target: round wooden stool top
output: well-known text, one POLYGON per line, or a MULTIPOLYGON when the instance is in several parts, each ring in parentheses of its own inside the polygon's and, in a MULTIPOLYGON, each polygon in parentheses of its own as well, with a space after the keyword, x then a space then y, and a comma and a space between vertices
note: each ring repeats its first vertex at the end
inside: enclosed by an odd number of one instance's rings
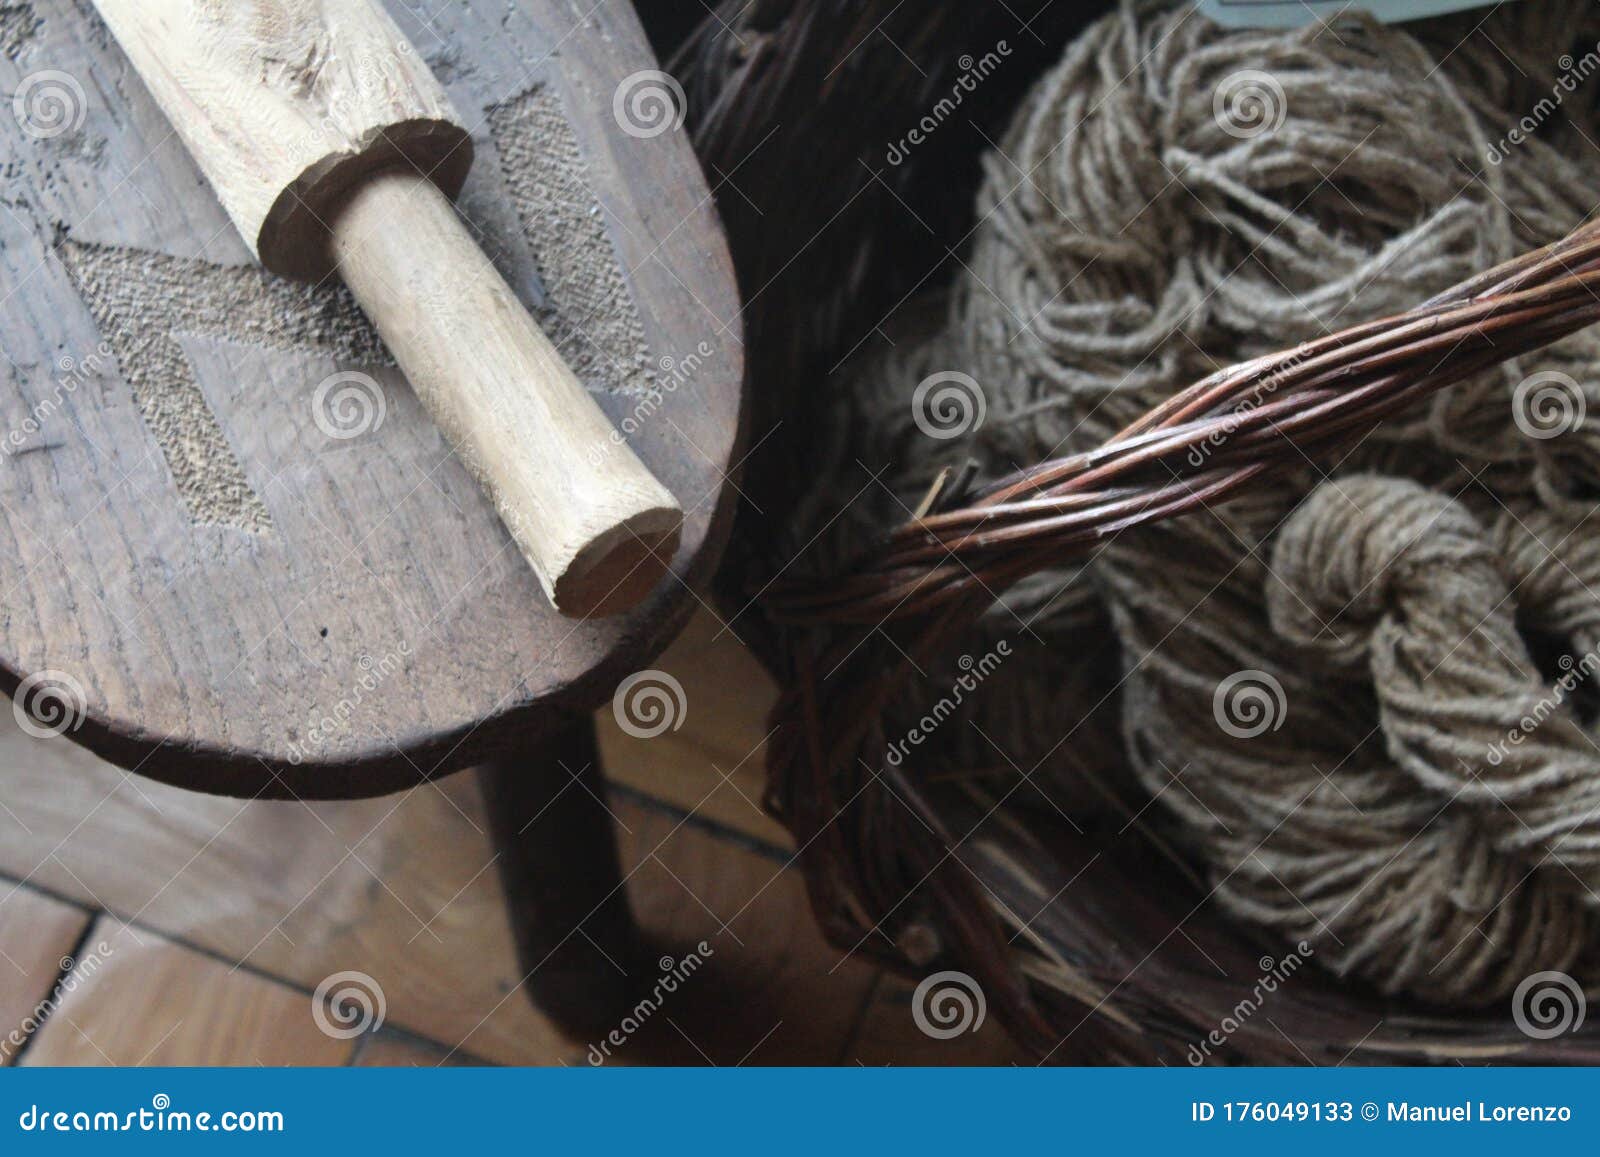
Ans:
POLYGON ((600 702, 672 637, 691 609, 726 536, 739 441, 742 340, 734 278, 706 186, 681 127, 681 94, 657 66, 631 9, 536 0, 389 8, 473 128, 478 158, 459 204, 483 245, 630 443, 686 508, 683 542, 670 578, 632 614, 587 622, 558 616, 492 510, 341 287, 305 287, 261 272, 103 24, 73 0, 35 0, 0 8, 0 91, 15 95, 0 138, 0 681, 31 731, 64 733, 127 768, 193 789, 247 796, 343 797, 387 792, 526 744, 600 702))

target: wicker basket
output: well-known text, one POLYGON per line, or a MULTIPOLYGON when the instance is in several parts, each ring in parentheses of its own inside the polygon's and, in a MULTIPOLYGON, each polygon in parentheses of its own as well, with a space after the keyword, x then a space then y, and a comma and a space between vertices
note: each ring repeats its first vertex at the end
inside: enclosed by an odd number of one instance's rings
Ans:
POLYGON ((682 46, 671 68, 687 85, 696 144, 719 199, 747 298, 756 433, 745 491, 760 517, 741 517, 719 592, 746 636, 785 685, 770 753, 769 805, 794 834, 818 918, 830 940, 917 976, 945 967, 970 972, 1017 1038, 1050 1062, 1600 1062, 1600 1028, 1540 1041, 1519 1032, 1504 1010, 1463 1016, 1407 1005, 1312 968, 1275 994, 1270 1017, 1238 1019, 1224 1048, 1198 1056, 1193 1045, 1231 1017, 1276 946, 1220 914, 1190 867, 1160 842, 1078 828, 1038 812, 1001 807, 969 785, 921 781, 910 769, 873 775, 883 744, 872 723, 884 703, 906 690, 911 663, 969 629, 997 589, 1075 556, 1100 535, 1179 514, 1267 478, 1280 457, 1352 437, 1427 394, 1600 319, 1600 227, 1592 227, 1435 297, 1404 316, 1371 323, 1217 374, 1181 393, 1095 452, 1045 463, 977 490, 956 485, 929 496, 921 519, 885 529, 879 546, 827 581, 788 581, 773 530, 795 506, 815 423, 806 411, 804 382, 840 360, 851 318, 886 312, 925 274, 929 230, 955 245, 966 231, 984 133, 946 133, 889 173, 860 164, 951 79, 912 63, 898 45, 917 44, 916 59, 955 61, 1036 15, 1006 82, 985 87, 966 111, 978 125, 1001 126, 1023 88, 1104 5, 975 6, 954 0, 730 0, 682 46), (1220 448, 1189 463, 1189 449, 1209 441, 1220 448), (1030 914, 1022 933, 1003 913, 1030 914), (796 237, 827 238, 795 253, 796 237), (782 422, 784 438, 761 437, 782 422))

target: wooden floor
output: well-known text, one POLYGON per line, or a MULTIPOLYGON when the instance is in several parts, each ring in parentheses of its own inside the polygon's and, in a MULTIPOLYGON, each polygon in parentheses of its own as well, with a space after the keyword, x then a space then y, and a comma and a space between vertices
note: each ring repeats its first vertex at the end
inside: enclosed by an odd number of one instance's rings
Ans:
MULTIPOLYGON (((29 1065, 283 1065, 590 1064, 600 1042, 569 1039, 532 1008, 523 992, 482 807, 470 774, 382 799, 341 803, 249 802, 190 794, 124 774, 61 738, 33 739, 0 707, 0 1062, 29 1065)), ((618 1026, 626 1041, 604 1063, 777 1064, 987 1064, 1025 1061, 991 1018, 978 1032, 938 1041, 917 1029, 909 985, 825 944, 810 917, 785 832, 761 812, 763 716, 774 691, 753 660, 709 619, 699 620, 657 664, 684 684, 688 709, 682 729, 645 741, 620 732, 608 708, 598 716, 633 908, 672 969, 704 940, 707 961, 641 1026, 618 1026)))

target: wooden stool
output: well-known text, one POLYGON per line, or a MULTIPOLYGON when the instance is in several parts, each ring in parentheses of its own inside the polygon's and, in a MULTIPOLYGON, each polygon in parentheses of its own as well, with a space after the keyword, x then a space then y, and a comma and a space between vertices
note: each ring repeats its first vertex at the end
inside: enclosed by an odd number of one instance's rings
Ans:
POLYGON ((6 301, 0 337, 0 683, 36 728, 63 732, 124 768, 191 789, 250 798, 343 798, 388 793, 476 764, 489 800, 530 992, 567 1025, 606 1025, 623 996, 633 935, 588 714, 668 643, 692 610, 728 533, 740 439, 742 340, 734 278, 706 186, 681 128, 681 91, 660 72, 630 8, 607 3, 584 15, 556 0, 442 7, 427 17, 398 2, 388 7, 473 129, 479 160, 458 203, 473 232, 633 448, 685 507, 682 543, 668 580, 627 616, 582 622, 557 615, 495 514, 342 288, 303 286, 262 273, 105 27, 72 0, 34 0, 5 15, 0 91, 16 94, 13 117, 0 117, 0 280, 6 301))

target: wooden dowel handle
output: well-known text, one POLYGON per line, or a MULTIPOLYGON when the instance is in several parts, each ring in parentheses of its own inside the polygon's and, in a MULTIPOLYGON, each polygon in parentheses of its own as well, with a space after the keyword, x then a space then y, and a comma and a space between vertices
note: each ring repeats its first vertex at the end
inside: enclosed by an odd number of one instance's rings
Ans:
POLYGON ((444 194, 415 171, 396 169, 376 174, 353 191, 329 223, 335 265, 438 424, 489 495, 558 610, 573 617, 617 613, 635 605, 663 578, 678 543, 683 512, 676 501, 626 444, 481 250, 444 194))

